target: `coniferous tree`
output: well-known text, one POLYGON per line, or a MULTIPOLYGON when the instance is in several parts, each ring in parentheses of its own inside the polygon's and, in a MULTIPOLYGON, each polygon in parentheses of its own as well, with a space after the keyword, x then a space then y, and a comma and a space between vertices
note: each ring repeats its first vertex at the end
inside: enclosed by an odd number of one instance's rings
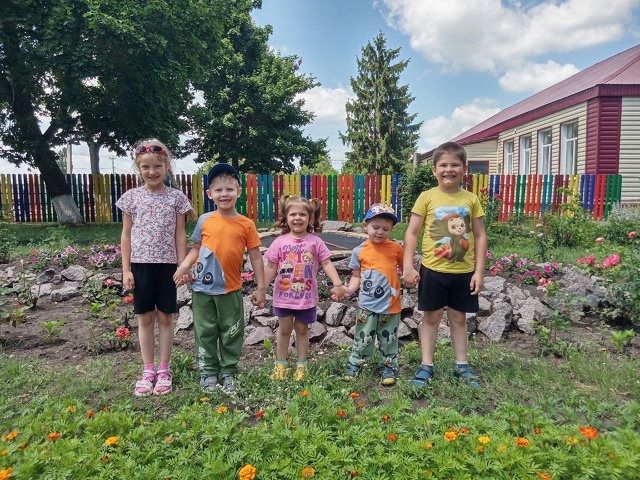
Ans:
POLYGON ((385 36, 380 32, 373 43, 369 42, 362 50, 362 57, 358 59, 358 76, 349 82, 357 98, 346 103, 347 121, 347 134, 339 134, 344 145, 351 147, 352 151, 346 153, 347 160, 342 170, 343 173, 360 173, 383 174, 403 172, 416 148, 419 137, 418 131, 423 122, 412 123, 417 115, 408 113, 408 108, 414 97, 409 94, 408 85, 400 85, 400 76, 408 64, 409 60, 393 63, 399 55, 400 49, 387 49, 385 36))

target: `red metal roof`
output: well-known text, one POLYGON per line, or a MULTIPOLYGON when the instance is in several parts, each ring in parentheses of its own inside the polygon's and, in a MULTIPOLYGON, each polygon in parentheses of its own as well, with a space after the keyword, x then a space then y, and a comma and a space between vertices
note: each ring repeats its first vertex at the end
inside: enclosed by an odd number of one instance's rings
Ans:
POLYGON ((640 45, 638 45, 600 62, 500 112, 456 137, 452 140, 465 144, 477 142, 488 137, 495 137, 502 131, 583 102, 596 97, 605 95, 612 96, 640 96, 640 45))

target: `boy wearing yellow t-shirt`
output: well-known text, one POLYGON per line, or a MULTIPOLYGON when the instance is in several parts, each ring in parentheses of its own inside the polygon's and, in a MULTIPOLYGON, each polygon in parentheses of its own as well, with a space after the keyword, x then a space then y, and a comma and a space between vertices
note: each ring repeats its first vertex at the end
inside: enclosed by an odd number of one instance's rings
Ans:
POLYGON ((418 307, 424 314, 421 326, 421 344, 422 362, 413 379, 413 385, 424 387, 434 375, 433 360, 438 329, 446 306, 455 358, 455 374, 470 386, 480 388, 479 379, 468 366, 466 314, 479 311, 478 294, 482 288, 487 249, 487 237, 483 222, 484 212, 477 195, 460 188, 460 183, 467 170, 467 160, 465 148, 454 142, 446 142, 434 151, 432 170, 438 182, 438 186, 421 193, 414 205, 404 240, 404 264, 402 280, 407 286, 418 287, 418 307), (424 224, 425 228, 422 245, 422 264, 418 273, 413 266, 413 258, 419 234, 424 224))

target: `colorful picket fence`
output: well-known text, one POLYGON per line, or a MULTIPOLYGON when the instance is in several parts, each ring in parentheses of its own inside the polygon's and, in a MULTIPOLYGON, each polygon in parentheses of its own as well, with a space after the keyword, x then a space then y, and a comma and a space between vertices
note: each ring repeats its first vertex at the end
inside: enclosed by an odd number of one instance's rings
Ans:
MULTIPOLYGON (((282 194, 299 195, 309 198, 318 198, 323 204, 323 220, 336 220, 354 223, 362 222, 369 204, 382 201, 390 204, 400 217, 402 209, 401 191, 403 175, 262 175, 241 175, 242 194, 237 203, 239 212, 257 222, 273 222, 277 215, 277 202, 282 194)), ((601 220, 607 216, 613 205, 620 201, 622 177, 614 174, 556 175, 485 175, 475 174, 466 176, 463 181, 464 188, 479 195, 486 191, 488 199, 500 199, 499 220, 504 221, 516 214, 538 216, 550 211, 554 213, 569 196, 559 191, 560 187, 566 187, 581 200, 585 209, 591 211, 594 219, 601 220)), ((115 202, 125 191, 138 185, 138 179, 136 175, 94 174, 66 175, 72 195, 85 222, 122 222, 122 212, 115 207, 115 202)), ((16 222, 56 222, 57 216, 39 174, 1 174, 0 179, 0 206, 10 210, 16 222)), ((198 215, 216 209, 213 203, 205 194, 207 178, 195 175, 179 175, 176 179, 179 187, 191 201, 198 215)))

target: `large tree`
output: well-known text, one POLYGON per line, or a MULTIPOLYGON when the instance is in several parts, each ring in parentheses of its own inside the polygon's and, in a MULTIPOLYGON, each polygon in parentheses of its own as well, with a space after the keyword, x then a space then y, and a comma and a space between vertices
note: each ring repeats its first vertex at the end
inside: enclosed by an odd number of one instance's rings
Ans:
POLYGON ((415 99, 409 94, 408 85, 400 85, 400 76, 408 64, 409 60, 393 63, 399 55, 400 49, 387 49, 385 36, 380 32, 376 38, 362 49, 362 57, 357 59, 358 69, 358 76, 350 82, 356 98, 347 102, 346 106, 347 120, 347 133, 339 135, 343 144, 353 149, 346 153, 347 160, 342 169, 342 173, 361 173, 384 174, 401 172, 417 147, 421 123, 412 123, 417 115, 408 113, 409 104, 415 99))
POLYGON ((294 160, 298 159, 301 166, 311 166, 322 156, 327 156, 326 139, 314 140, 304 135, 303 128, 313 120, 313 113, 304 110, 304 100, 298 95, 317 85, 313 78, 299 73, 299 67, 302 60, 295 56, 281 56, 269 49, 268 40, 271 30, 270 26, 262 28, 254 24, 249 12, 261 6, 260 0, 236 0, 233 12, 225 20, 221 62, 211 70, 206 81, 196 85, 204 100, 192 106, 189 113, 193 138, 186 142, 189 151, 197 154, 196 162, 211 160, 229 162, 241 172, 273 173, 278 172, 294 173, 294 160))
POLYGON ((24 163, 39 170, 61 223, 81 223, 81 216, 71 196, 65 176, 56 162, 55 149, 71 140, 86 140, 96 154, 102 144, 120 155, 139 138, 158 137, 173 146, 178 144, 178 135, 186 129, 183 115, 191 98, 190 83, 211 59, 219 40, 217 33, 218 18, 230 9, 223 7, 227 0, 151 0, 144 2, 133 0, 4 0, 0 5, 0 156, 17 166, 24 163))

